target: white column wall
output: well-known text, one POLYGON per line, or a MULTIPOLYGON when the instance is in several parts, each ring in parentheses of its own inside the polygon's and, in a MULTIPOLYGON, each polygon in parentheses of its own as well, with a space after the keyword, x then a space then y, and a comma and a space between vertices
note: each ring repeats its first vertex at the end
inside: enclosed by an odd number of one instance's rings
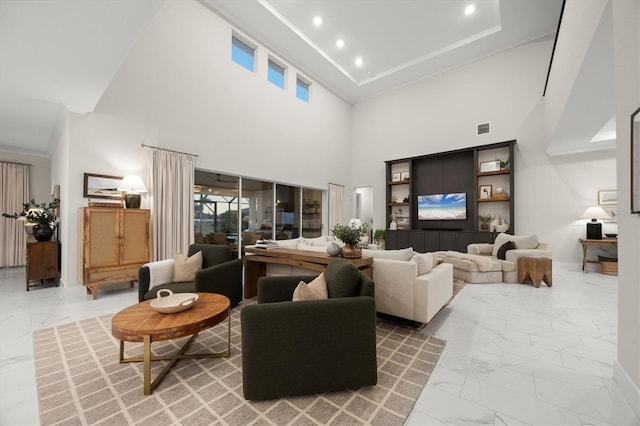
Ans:
POLYGON ((636 0, 617 0, 612 3, 613 11, 616 118, 618 172, 618 206, 620 231, 619 240, 618 338, 618 359, 614 366, 614 378, 640 417, 640 287, 639 283, 640 271, 640 214, 630 214, 631 173, 630 160, 630 114, 640 106, 640 2, 636 0))
MULTIPOLYGON (((313 84, 310 104, 295 98, 295 84, 283 91, 266 80, 266 49, 258 45, 256 73, 252 73, 231 61, 231 25, 196 1, 165 0, 117 73, 92 114, 83 115, 72 114, 70 119, 69 180, 69 240, 77 240, 77 208, 87 205, 87 199, 82 198, 83 172, 120 176, 131 173, 146 176, 146 158, 142 143, 199 155, 194 164, 198 168, 326 190, 329 181, 351 187, 349 138, 350 134, 350 105, 317 84, 313 84)), ((67 276, 62 279, 69 285, 76 285, 77 243, 66 247, 67 276)), ((288 72, 295 80, 295 68, 289 65, 288 72)))

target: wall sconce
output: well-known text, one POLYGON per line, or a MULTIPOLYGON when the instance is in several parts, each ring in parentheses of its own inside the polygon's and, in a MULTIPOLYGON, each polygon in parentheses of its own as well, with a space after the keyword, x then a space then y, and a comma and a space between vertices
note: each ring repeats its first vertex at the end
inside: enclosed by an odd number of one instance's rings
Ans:
POLYGON ((139 209, 141 204, 141 197, 140 193, 145 193, 147 190, 140 176, 136 175, 126 175, 121 182, 117 189, 123 192, 123 199, 124 199, 126 208, 139 209))
POLYGON ((591 221, 586 223, 586 235, 587 239, 602 239, 602 223, 598 222, 597 219, 606 219, 611 217, 603 208, 599 207, 589 207, 581 216, 582 219, 591 219, 591 221))

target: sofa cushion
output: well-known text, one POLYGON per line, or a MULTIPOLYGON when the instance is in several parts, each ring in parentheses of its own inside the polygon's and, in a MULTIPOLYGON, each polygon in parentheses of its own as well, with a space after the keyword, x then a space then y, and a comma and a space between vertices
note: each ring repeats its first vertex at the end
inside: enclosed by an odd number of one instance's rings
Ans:
POLYGON ((500 246, 499 248, 496 256, 497 258, 502 260, 506 260, 506 253, 508 250, 512 250, 516 248, 515 243, 510 240, 500 246))
POLYGON ((277 240, 277 241, 279 248, 295 249, 298 247, 298 243, 302 240, 299 238, 293 238, 295 239, 281 240, 277 240))
POLYGON ((173 281, 174 271, 175 265, 174 267, 175 259, 167 259, 165 260, 156 261, 144 264, 143 267, 148 267, 149 269, 150 282, 149 283, 149 290, 157 286, 170 283, 173 281))
POLYGON ((513 241, 516 249, 535 249, 538 245, 538 239, 536 235, 522 236, 516 236, 504 233, 500 233, 495 239, 493 247, 492 256, 496 256, 499 249, 502 245, 508 241, 513 241))
POLYGON ((409 261, 417 263, 418 267, 418 275, 422 275, 427 273, 433 269, 434 263, 434 258, 432 253, 424 253, 420 254, 415 254, 409 261))
POLYGON ((195 273, 202 269, 202 252, 198 251, 191 256, 187 257, 179 253, 175 255, 174 276, 173 281, 176 282, 195 281, 195 273))
POLYGON ((360 272, 355 265, 348 261, 340 258, 337 258, 330 261, 325 271, 325 276, 328 293, 329 298, 352 297, 358 295, 359 286, 360 272))
POLYGON ((414 254, 412 246, 404 249, 394 250, 377 250, 363 249, 363 256, 377 258, 394 260, 409 261, 414 254))

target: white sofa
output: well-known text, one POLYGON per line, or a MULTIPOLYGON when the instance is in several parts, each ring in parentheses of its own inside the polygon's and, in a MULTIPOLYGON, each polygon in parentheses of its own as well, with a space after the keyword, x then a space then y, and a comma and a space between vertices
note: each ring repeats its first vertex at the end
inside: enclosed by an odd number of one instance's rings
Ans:
MULTIPOLYGON (((437 258, 431 253, 415 253, 412 248, 397 250, 385 250, 363 249, 363 257, 373 257, 373 278, 375 285, 375 291, 376 311, 414 321, 424 323, 428 323, 451 298, 453 294, 453 265, 443 263, 436 265, 437 258)), ((312 239, 299 239, 278 241, 281 247, 326 252, 326 246, 334 241, 324 236, 312 239)), ((267 267, 267 275, 308 274, 308 270, 286 265, 269 265, 267 267)))
POLYGON ((468 245, 466 254, 454 252, 437 252, 437 256, 445 262, 454 265, 454 277, 470 283, 493 283, 497 282, 518 283, 518 273, 517 266, 519 257, 533 257, 552 258, 552 254, 546 243, 540 243, 536 235, 517 236, 504 233, 500 233, 496 238, 493 244, 485 243, 476 243, 468 245), (497 255, 501 246, 511 240, 515 244, 515 249, 511 249, 505 252, 505 259, 499 259, 497 255))

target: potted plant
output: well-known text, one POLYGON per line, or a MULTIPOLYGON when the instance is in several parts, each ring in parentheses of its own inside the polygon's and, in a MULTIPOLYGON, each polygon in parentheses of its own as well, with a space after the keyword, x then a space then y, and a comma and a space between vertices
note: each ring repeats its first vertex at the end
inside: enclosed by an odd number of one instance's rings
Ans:
POLYGON ((479 215, 480 222, 481 224, 480 229, 483 230, 489 230, 489 225, 492 219, 492 217, 490 214, 486 214, 484 215, 479 215))
POLYGON ((3 217, 11 218, 21 220, 26 220, 30 224, 34 224, 33 229, 33 235, 39 242, 49 241, 53 235, 56 221, 57 220, 56 211, 59 205, 59 200, 55 199, 48 203, 35 203, 34 198, 28 202, 23 204, 23 211, 11 214, 3 213, 3 217))
POLYGON ((355 226, 335 225, 332 229, 332 234, 346 245, 342 248, 341 253, 342 257, 347 258, 358 258, 362 256, 362 251, 359 245, 361 237, 366 231, 366 225, 357 227, 355 226))
POLYGON ((374 241, 378 247, 378 248, 383 249, 384 247, 385 230, 383 229, 375 229, 373 237, 374 241))

